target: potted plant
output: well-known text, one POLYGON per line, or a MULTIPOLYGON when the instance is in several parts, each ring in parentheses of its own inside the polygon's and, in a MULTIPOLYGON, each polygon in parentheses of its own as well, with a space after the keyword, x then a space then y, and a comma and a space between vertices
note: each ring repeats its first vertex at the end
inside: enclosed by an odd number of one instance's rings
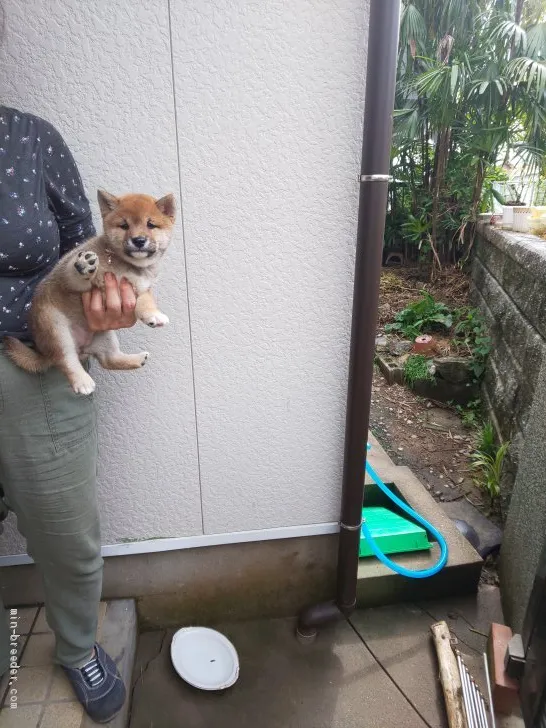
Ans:
MULTIPOLYGON (((516 188, 515 184, 509 184, 508 188, 511 194, 510 198, 508 199, 497 190, 493 189, 492 192, 496 200, 502 205, 503 211, 503 215, 502 228, 508 230, 517 229, 515 226, 515 208, 525 209, 523 200, 521 198, 521 194, 516 188)), ((520 222, 520 218, 518 218, 518 222, 520 222)))

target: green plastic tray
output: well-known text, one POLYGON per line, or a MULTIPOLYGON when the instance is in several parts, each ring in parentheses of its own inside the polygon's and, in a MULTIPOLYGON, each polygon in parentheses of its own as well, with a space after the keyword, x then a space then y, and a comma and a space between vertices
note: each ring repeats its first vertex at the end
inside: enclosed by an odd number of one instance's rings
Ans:
MULTIPOLYGON (((382 507, 363 507, 362 514, 376 543, 385 554, 403 553, 431 549, 426 530, 396 513, 382 507)), ((359 555, 363 557, 372 556, 373 552, 365 537, 361 532, 359 555)))

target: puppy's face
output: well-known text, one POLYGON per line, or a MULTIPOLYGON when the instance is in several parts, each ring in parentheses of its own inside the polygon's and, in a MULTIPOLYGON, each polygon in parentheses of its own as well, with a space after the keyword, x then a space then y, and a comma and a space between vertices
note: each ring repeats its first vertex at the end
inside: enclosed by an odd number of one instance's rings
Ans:
POLYGON ((104 232, 112 249, 118 256, 138 267, 147 267, 157 262, 169 245, 175 218, 175 202, 172 193, 158 200, 146 195, 132 194, 117 198, 99 189, 98 200, 103 220, 104 232))

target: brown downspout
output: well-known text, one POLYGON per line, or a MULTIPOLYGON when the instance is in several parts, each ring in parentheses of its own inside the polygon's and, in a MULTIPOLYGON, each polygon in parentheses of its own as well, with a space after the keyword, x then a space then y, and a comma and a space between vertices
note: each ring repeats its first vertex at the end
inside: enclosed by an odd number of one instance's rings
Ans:
POLYGON ((369 24, 368 54, 357 237, 348 387, 344 464, 337 574, 337 588, 335 601, 315 605, 305 610, 299 617, 297 632, 300 638, 314 638, 319 627, 350 615, 356 606, 357 571, 364 483, 364 477, 371 397, 379 287, 390 163, 399 28, 400 0, 371 0, 369 24))

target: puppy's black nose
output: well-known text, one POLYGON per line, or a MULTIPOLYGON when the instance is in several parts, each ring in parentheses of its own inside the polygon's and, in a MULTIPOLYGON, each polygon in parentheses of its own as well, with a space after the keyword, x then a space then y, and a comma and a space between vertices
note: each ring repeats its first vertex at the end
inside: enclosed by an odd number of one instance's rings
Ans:
POLYGON ((140 237, 133 237, 132 240, 133 245, 138 248, 143 248, 147 242, 147 238, 143 236, 138 236, 140 237))

